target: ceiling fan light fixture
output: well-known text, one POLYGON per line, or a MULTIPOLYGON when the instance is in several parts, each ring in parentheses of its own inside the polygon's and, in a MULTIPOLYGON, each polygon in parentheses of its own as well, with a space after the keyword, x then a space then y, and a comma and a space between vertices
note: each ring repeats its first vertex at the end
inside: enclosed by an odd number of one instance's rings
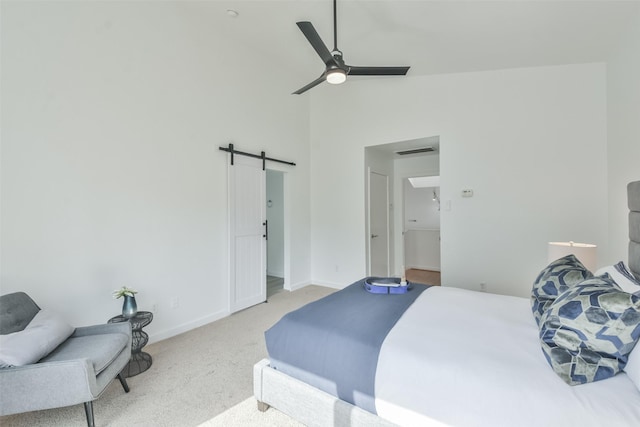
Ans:
POLYGON ((345 82, 346 80, 346 71, 339 68, 337 68, 328 71, 326 77, 326 81, 331 84, 341 84, 345 82))

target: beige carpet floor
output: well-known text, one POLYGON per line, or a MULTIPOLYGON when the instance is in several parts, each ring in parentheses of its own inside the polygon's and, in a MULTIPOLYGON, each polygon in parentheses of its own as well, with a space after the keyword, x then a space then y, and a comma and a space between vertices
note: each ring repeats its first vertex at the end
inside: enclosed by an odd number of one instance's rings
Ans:
MULTIPOLYGON (((269 302, 255 306, 220 320, 172 338, 149 345, 143 349, 153 356, 153 364, 149 370, 128 380, 131 391, 126 395, 117 380, 111 383, 101 397, 93 403, 96 426, 128 427, 133 426, 174 427, 219 426, 295 426, 294 421, 273 409, 260 413, 252 396, 252 366, 267 355, 263 333, 287 312, 331 293, 333 289, 316 286, 308 286, 293 292, 280 292, 270 297, 269 302)), ((86 426, 83 404, 74 406, 0 417, 0 427, 33 427, 86 426)))
POLYGON ((304 427, 304 425, 296 421, 284 414, 272 408, 263 413, 258 411, 255 399, 251 397, 210 420, 200 425, 199 427, 240 427, 249 426, 272 427, 304 427))

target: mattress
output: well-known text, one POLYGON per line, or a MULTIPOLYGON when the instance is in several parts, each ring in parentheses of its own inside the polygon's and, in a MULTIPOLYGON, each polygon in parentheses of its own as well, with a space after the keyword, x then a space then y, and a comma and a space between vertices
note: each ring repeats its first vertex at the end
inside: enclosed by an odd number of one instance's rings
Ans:
POLYGON ((400 425, 422 425, 435 420, 448 425, 463 426, 640 426, 640 392, 624 373, 602 381, 570 387, 555 374, 545 359, 538 338, 539 331, 532 315, 529 299, 443 287, 433 287, 423 294, 404 314, 387 336, 380 351, 376 380, 376 408, 378 415, 400 425))
MULTIPOLYGON (((373 408, 366 409, 398 425, 513 426, 640 426, 640 392, 623 372, 607 380, 570 387, 558 377, 547 363, 540 347, 538 332, 528 299, 490 294, 445 287, 431 287, 416 296, 385 334, 377 351, 373 382, 373 408)), ((345 362, 349 352, 330 351, 332 346, 320 345, 311 352, 326 364, 346 364, 352 369, 358 366, 358 362, 345 362)), ((324 379, 301 368, 286 373, 315 386, 314 381, 333 384, 327 391, 339 397, 337 390, 345 389, 338 378, 324 379)), ((342 328, 333 324, 332 331, 322 330, 319 336, 342 335, 342 328)), ((315 341, 312 327, 305 332, 305 342, 315 341)), ((397 296, 391 295, 376 295, 380 302, 397 296)), ((284 332, 286 341, 296 342, 295 336, 284 332)), ((287 357, 278 353, 279 362, 288 365, 287 357)), ((332 301, 339 299, 340 291, 332 295, 332 301)))

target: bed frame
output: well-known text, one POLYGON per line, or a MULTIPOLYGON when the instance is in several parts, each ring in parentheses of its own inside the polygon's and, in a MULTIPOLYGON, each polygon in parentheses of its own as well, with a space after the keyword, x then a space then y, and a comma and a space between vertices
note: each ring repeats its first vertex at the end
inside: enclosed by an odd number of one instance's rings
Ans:
POLYGON ((378 426, 391 427, 396 425, 375 415, 281 372, 271 368, 268 359, 263 359, 254 366, 254 395, 257 399, 258 409, 263 412, 272 406, 287 415, 308 426, 354 426, 378 426))
MULTIPOLYGON (((271 368, 268 359, 263 359, 254 366, 254 395, 257 400, 258 409, 263 412, 272 406, 287 415, 308 426, 341 426, 350 427, 381 426, 390 427, 396 425, 369 412, 350 404, 314 387, 271 368)), ((640 278, 640 180, 628 184, 629 228, 629 256, 628 265, 636 277, 640 278)), ((441 425, 436 420, 433 425, 441 425)))

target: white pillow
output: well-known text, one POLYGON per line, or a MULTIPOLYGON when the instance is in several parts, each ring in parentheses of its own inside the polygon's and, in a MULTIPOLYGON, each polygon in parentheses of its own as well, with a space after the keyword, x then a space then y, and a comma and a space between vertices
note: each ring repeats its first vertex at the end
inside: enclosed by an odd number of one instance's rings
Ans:
POLYGON ((603 267, 596 271, 595 275, 598 276, 608 273, 611 277, 622 290, 628 293, 635 293, 640 292, 640 281, 637 280, 625 265, 623 261, 621 261, 614 265, 603 267))
POLYGON ((74 328, 68 324, 57 314, 48 310, 44 309, 38 312, 24 330, 5 335, 0 335, 0 367, 22 366, 34 363, 47 355, 62 343, 74 332, 74 328))

